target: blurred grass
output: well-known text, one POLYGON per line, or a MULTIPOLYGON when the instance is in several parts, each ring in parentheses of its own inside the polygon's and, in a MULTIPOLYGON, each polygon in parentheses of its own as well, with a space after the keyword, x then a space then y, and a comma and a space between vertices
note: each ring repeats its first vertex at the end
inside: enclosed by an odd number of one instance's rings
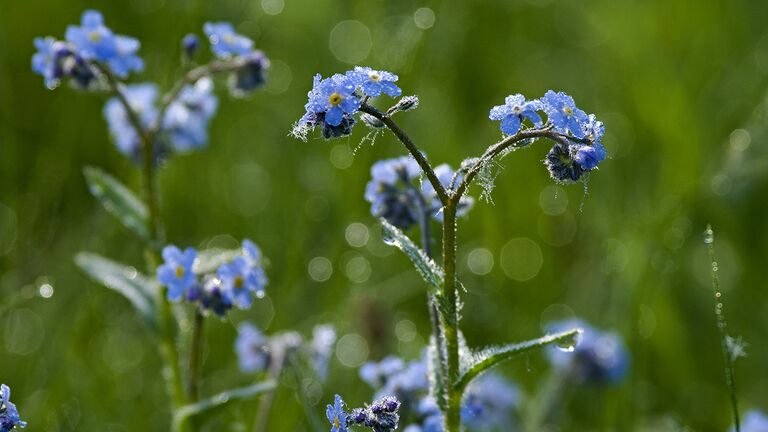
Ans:
MULTIPOLYGON (((724 431, 730 420, 708 281, 708 264, 700 233, 710 221, 716 229, 730 331, 749 342, 749 356, 735 365, 742 408, 768 409, 766 282, 759 270, 768 259, 766 217, 768 158, 765 143, 768 40, 764 22, 768 3, 753 1, 506 1, 288 1, 277 16, 263 11, 276 0, 228 1, 133 0, 124 2, 58 1, 0 2, 0 352, 0 381, 9 384, 30 430, 161 430, 167 418, 157 355, 126 301, 86 280, 74 267, 71 256, 79 250, 95 251, 140 266, 140 245, 88 195, 80 169, 87 164, 102 167, 135 188, 139 173, 113 148, 101 115, 102 99, 63 88, 50 93, 29 67, 34 36, 58 35, 88 7, 101 9, 113 30, 140 38, 147 70, 139 77, 169 85, 178 70, 178 41, 186 32, 198 32, 205 20, 231 20, 272 58, 275 66, 268 89, 245 101, 222 100, 207 150, 172 160, 161 174, 162 208, 169 241, 183 245, 229 244, 245 236, 255 240, 269 258, 269 297, 222 323, 209 324, 205 392, 246 383, 251 379, 238 373, 232 346, 236 323, 248 318, 272 332, 295 327, 307 333, 316 322, 333 322, 342 332, 366 336, 371 359, 392 352, 415 356, 428 331, 422 287, 405 258, 369 241, 369 248, 354 248, 345 242, 345 228, 358 221, 377 229, 362 195, 372 161, 405 153, 388 133, 359 148, 350 166, 339 170, 329 159, 357 146, 365 132, 361 126, 349 140, 301 143, 286 136, 300 113, 314 73, 330 74, 350 68, 329 49, 330 32, 342 20, 358 20, 371 31, 372 49, 362 63, 395 71, 406 94, 419 94, 423 106, 400 121, 435 163, 457 164, 500 137, 496 125, 486 119, 487 109, 515 91, 535 98, 551 88, 572 93, 579 106, 606 121, 605 144, 612 156, 591 179, 587 193, 578 185, 557 190, 569 200, 564 214, 549 217, 539 205, 541 191, 552 184, 540 162, 547 149, 542 145, 509 156, 498 178, 492 204, 479 203, 460 228, 461 257, 482 246, 494 254, 495 264, 487 276, 475 276, 463 266, 466 293, 463 327, 471 346, 538 336, 543 318, 569 309, 597 325, 622 331, 632 354, 631 376, 615 389, 572 389, 562 417, 562 430, 674 430, 675 424, 699 431, 724 431), (500 262, 501 250, 511 238, 530 237, 542 250, 543 264, 535 277, 523 283, 507 278, 500 262), (335 267, 330 281, 317 283, 307 275, 307 263, 315 256, 328 257, 335 267), (344 274, 347 261, 361 255, 372 265, 368 281, 354 282, 344 274), (412 16, 422 6, 435 11, 434 27, 417 29, 412 16), (415 323, 420 338, 399 342, 394 327, 405 320, 415 323), (35 294, 47 282, 56 290, 49 300, 35 294)), ((337 391, 353 404, 371 396, 353 370, 334 362, 331 380, 322 393, 317 409, 337 391)), ((288 388, 279 392, 272 430, 307 430, 298 403, 288 388)), ((531 394, 548 369, 540 354, 504 367, 531 394)), ((208 420, 207 430, 247 430, 256 404, 246 403, 208 420)))

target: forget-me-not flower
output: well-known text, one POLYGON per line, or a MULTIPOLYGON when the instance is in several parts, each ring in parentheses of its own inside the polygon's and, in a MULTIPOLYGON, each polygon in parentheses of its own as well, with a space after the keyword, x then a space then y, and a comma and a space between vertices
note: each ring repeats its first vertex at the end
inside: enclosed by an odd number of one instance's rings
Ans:
POLYGON ((162 254, 164 262, 157 270, 157 280, 168 288, 167 296, 170 301, 181 301, 187 293, 197 281, 197 277, 193 271, 192 267, 197 255, 196 249, 188 248, 182 252, 177 246, 169 245, 163 249, 162 254))
POLYGON ((575 103, 572 97, 562 92, 555 92, 549 89, 542 99, 543 108, 547 115, 549 122, 553 124, 556 129, 564 133, 569 133, 577 138, 585 138, 584 126, 589 120, 585 112, 576 107, 575 103))
POLYGON ((334 327, 330 325, 316 325, 313 330, 313 337, 310 344, 310 353, 312 366, 320 379, 325 381, 328 371, 328 365, 335 346, 337 336, 334 327))
POLYGON ((520 94, 506 96, 504 105, 495 106, 490 110, 489 117, 492 120, 501 121, 500 128, 503 133, 507 135, 515 135, 521 128, 523 122, 526 118, 536 127, 541 126, 542 120, 537 111, 541 110, 542 106, 540 100, 526 101, 524 96, 520 94))
POLYGON ((509 430, 513 421, 512 410, 517 407, 520 401, 520 391, 514 384, 497 374, 493 373, 486 373, 473 381, 468 387, 462 400, 461 415, 462 423, 472 430, 509 430))
POLYGON ((228 83, 230 93, 236 97, 241 97, 245 96, 254 90, 263 86, 266 81, 266 72, 270 64, 269 60, 262 51, 255 50, 243 55, 244 65, 232 73, 229 78, 228 83))
POLYGON ((355 82, 348 77, 340 74, 335 74, 334 76, 318 81, 316 76, 316 85, 310 93, 309 101, 306 106, 307 112, 317 113, 325 113, 324 122, 332 126, 339 126, 342 122, 343 118, 345 114, 350 115, 358 111, 360 105, 360 101, 354 93, 355 89, 355 82))
MULTIPOLYGON (((433 218, 441 222, 443 221, 442 203, 430 181, 424 181, 422 184, 422 192, 428 205, 428 210, 433 218)), ((456 180, 452 183, 455 172, 448 164, 441 164, 434 169, 435 174, 443 187, 447 189, 453 189, 460 183, 463 177, 460 173, 457 177, 456 175, 456 180)), ((464 194, 459 201, 456 211, 457 216, 465 216, 474 205, 474 199, 464 194)))
POLYGON ((51 37, 37 38, 33 42, 38 51, 32 56, 32 70, 44 77, 46 87, 53 89, 58 86, 64 78, 72 78, 72 82, 78 88, 88 88, 96 76, 96 72, 91 65, 75 52, 69 43, 57 40, 51 37))
POLYGON ((419 192, 414 183, 421 171, 417 162, 411 157, 406 156, 378 161, 371 167, 371 180, 367 183, 364 198, 371 203, 371 212, 373 216, 383 218, 392 224, 402 229, 408 229, 419 222, 421 217, 420 212, 426 212, 430 209, 420 207, 428 203, 419 196, 419 192))
POLYGON ((10 389, 7 385, 3 384, 0 387, 0 432, 8 432, 17 427, 22 428, 26 427, 27 423, 21 420, 16 406, 10 401, 10 389))
POLYGON ((237 256, 230 262, 219 267, 217 274, 222 282, 223 291, 223 295, 229 299, 233 304, 242 309, 250 308, 253 300, 251 295, 263 296, 266 280, 263 271, 260 267, 253 267, 247 258, 241 256, 237 256))
POLYGON ((106 63, 115 74, 120 77, 126 77, 130 71, 142 71, 144 62, 136 55, 140 45, 137 39, 126 36, 116 35, 109 28, 104 25, 103 17, 100 12, 93 10, 87 10, 82 14, 81 26, 69 26, 66 31, 65 39, 73 45, 77 54, 84 59, 106 63))
POLYGON ((212 50, 217 57, 222 58, 228 58, 234 56, 243 55, 248 53, 252 50, 253 44, 252 40, 235 32, 234 27, 228 22, 208 22, 204 24, 204 30, 209 40, 212 50))
POLYGON ((347 414, 344 409, 344 402, 340 395, 335 395, 335 396, 333 405, 327 405, 326 416, 331 425, 331 432, 347 432, 347 414))
POLYGON ((364 67, 356 66, 353 70, 347 73, 347 76, 351 78, 355 85, 359 86, 365 96, 376 97, 384 93, 391 97, 397 97, 402 93, 401 89, 394 83, 398 80, 398 76, 390 72, 374 70, 369 67, 364 67))

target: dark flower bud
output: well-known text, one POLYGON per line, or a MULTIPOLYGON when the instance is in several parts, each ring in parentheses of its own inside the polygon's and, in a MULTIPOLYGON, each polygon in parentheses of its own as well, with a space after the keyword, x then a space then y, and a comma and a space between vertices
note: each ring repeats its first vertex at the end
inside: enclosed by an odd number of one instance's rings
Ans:
POLYGON ((255 50, 240 57, 244 62, 243 66, 238 69, 230 75, 229 84, 230 91, 234 96, 241 97, 262 86, 266 81, 266 71, 269 67, 270 62, 260 50, 255 50))
POLYGON ((193 59, 200 45, 199 37, 191 33, 184 36, 181 43, 182 47, 182 53, 185 60, 190 61, 193 59))
POLYGON ((579 150, 574 146, 570 146, 559 143, 553 146, 545 158, 544 163, 550 173, 552 179, 557 182, 566 184, 576 182, 581 178, 585 171, 574 159, 575 153, 579 150))
POLYGON ((366 113, 361 113, 360 118, 366 126, 372 129, 378 129, 384 127, 384 123, 380 120, 374 116, 366 113))

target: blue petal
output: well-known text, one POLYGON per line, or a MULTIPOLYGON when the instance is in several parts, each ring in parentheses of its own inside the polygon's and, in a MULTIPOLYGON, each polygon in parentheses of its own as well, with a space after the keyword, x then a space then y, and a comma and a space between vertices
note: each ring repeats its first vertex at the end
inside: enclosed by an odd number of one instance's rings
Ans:
POLYGON ((341 107, 335 106, 330 109, 326 112, 325 121, 328 125, 337 126, 341 123, 344 113, 341 107))
POLYGON ((508 115, 502 120, 500 128, 505 134, 510 135, 514 135, 520 130, 521 124, 520 118, 516 115, 508 115))
POLYGON ((348 114, 352 114, 358 111, 360 107, 360 102, 355 96, 350 96, 343 99, 340 105, 344 112, 348 114))
POLYGON ((398 86, 391 82, 387 81, 384 81, 380 83, 384 93, 385 93, 391 97, 395 97, 399 96, 402 92, 402 91, 398 86))
POLYGON ((365 95, 372 97, 376 97, 380 95, 382 90, 382 86, 379 83, 368 80, 362 84, 362 88, 365 95))
POLYGON ((522 115, 530 120, 534 125, 538 127, 542 124, 542 120, 540 115, 536 112, 532 110, 527 110, 522 113, 522 115))

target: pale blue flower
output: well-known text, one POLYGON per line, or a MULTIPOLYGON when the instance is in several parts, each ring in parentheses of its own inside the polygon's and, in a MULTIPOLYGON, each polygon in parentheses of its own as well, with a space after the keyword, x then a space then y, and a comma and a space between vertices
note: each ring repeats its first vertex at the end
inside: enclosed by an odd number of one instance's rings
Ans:
POLYGON ((489 118, 492 120, 501 120, 500 128, 502 132, 508 135, 515 135, 521 128, 523 122, 526 118, 536 127, 540 127, 543 121, 537 111, 543 109, 540 100, 526 101, 524 96, 520 94, 516 94, 505 97, 505 105, 494 106, 490 111, 489 118))
POLYGON ((569 133, 577 138, 583 138, 585 134, 584 131, 584 125, 589 121, 588 117, 583 111, 576 107, 575 103, 572 97, 562 92, 556 93, 550 89, 542 99, 543 108, 548 117, 548 121, 554 125, 556 129, 564 133, 569 133))
MULTIPOLYGON (((105 104, 103 112, 112 136, 119 151, 130 158, 138 159, 141 151, 141 142, 139 133, 135 129, 123 105, 117 97, 113 97, 105 104)), ((157 112, 155 104, 158 94, 157 86, 150 83, 128 85, 122 89, 128 103, 138 116, 142 126, 146 128, 156 120, 157 112)))
POLYGON ((249 323, 245 322, 238 325, 238 334, 235 345, 239 366, 242 371, 247 373, 260 372, 266 369, 269 359, 269 339, 255 326, 249 323))
POLYGON ((173 150, 181 153, 202 148, 207 145, 209 123, 218 106, 218 100, 213 91, 213 82, 208 76, 200 79, 193 85, 185 86, 174 101, 169 106, 163 120, 163 130, 173 150))
POLYGON ((335 396, 333 405, 327 405, 326 416, 331 425, 331 432, 347 432, 347 417, 348 415, 344 409, 344 402, 340 395, 335 395, 335 396))
POLYGON ((217 57, 224 58, 228 58, 234 56, 247 54, 252 50, 253 44, 252 40, 235 32, 234 27, 229 22, 208 22, 204 24, 204 31, 208 37, 212 50, 217 57))
POLYGON ((394 83, 398 80, 398 76, 390 72, 374 70, 369 67, 362 67, 356 66, 353 71, 347 72, 347 76, 351 78, 355 85, 360 86, 364 95, 371 97, 376 97, 383 93, 391 97, 397 97, 402 93, 401 89, 394 83))
POLYGON ((21 428, 25 428, 27 424, 26 422, 21 420, 16 406, 10 401, 10 389, 7 385, 3 384, 0 387, 0 432, 8 432, 17 427, 21 428))
POLYGON ((188 248, 182 252, 177 246, 169 245, 164 248, 162 252, 164 263, 157 270, 157 280, 168 288, 167 297, 170 301, 180 301, 186 296, 188 292, 197 281, 197 277, 193 271, 193 264, 197 255, 196 249, 188 248))

